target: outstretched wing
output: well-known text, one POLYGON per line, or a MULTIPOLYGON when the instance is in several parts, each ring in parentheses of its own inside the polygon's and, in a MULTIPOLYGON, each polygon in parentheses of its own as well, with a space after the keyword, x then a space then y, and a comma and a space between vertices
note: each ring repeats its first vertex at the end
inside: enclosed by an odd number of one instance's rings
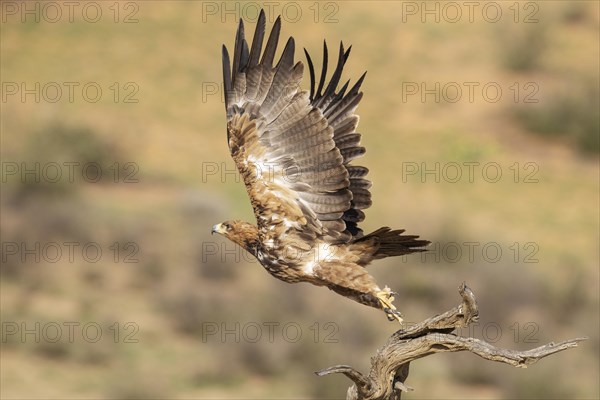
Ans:
POLYGON ((359 119, 353 112, 363 94, 358 91, 363 78, 344 96, 347 85, 335 93, 344 63, 349 53, 341 48, 338 65, 325 91, 321 94, 326 70, 322 74, 319 90, 314 92, 314 70, 309 58, 312 81, 311 93, 300 90, 299 86, 303 73, 303 63, 294 61, 295 46, 293 38, 289 39, 276 66, 273 62, 280 34, 280 18, 276 20, 263 53, 262 48, 265 35, 265 14, 261 11, 250 49, 245 39, 244 26, 241 20, 237 31, 232 64, 227 49, 223 45, 223 66, 228 142, 232 156, 245 183, 260 229, 279 231, 293 229, 309 238, 320 237, 330 242, 346 242, 363 233, 355 225, 365 217, 360 210, 370 205, 369 182, 364 179, 366 168, 348 166, 351 160, 365 152, 358 144, 360 136, 354 132, 359 119))
POLYGON ((351 45, 345 52, 342 44, 340 47, 337 64, 330 81, 322 94, 328 63, 328 52, 326 42, 323 43, 323 65, 318 87, 315 91, 315 72, 313 64, 309 54, 305 48, 305 53, 309 66, 311 82, 310 96, 312 105, 320 109, 334 132, 334 141, 343 158, 343 164, 349 175, 349 189, 352 194, 351 207, 342 214, 342 219, 345 223, 347 232, 355 238, 363 237, 363 231, 358 227, 358 223, 364 221, 365 215, 362 210, 372 206, 370 190, 371 182, 365 178, 369 171, 366 167, 348 165, 351 161, 365 154, 366 150, 360 144, 361 135, 356 130, 359 118, 355 111, 363 95, 359 90, 366 74, 366 71, 346 94, 350 81, 346 82, 338 92, 335 92, 341 77, 342 71, 350 53, 351 45))

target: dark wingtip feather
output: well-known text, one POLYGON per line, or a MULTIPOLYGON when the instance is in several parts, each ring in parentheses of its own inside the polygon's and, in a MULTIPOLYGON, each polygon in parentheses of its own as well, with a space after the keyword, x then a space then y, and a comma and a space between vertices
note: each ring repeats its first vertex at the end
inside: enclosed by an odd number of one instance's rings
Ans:
POLYGON ((242 48, 240 60, 240 67, 239 71, 243 73, 246 69, 248 65, 249 57, 249 50, 248 45, 246 40, 244 39, 242 42, 242 48))
POLYGON ((310 98, 311 102, 314 98, 315 88, 315 75, 314 66, 312 62, 311 58, 306 48, 304 48, 304 52, 308 63, 310 76, 310 98))
POLYGON ((327 71, 328 61, 328 51, 326 42, 324 39, 323 46, 323 57, 321 74, 318 88, 315 94, 315 98, 317 99, 321 97, 321 92, 324 85, 327 71))
POLYGON ((240 70, 243 50, 244 34, 244 24, 242 19, 240 18, 235 40, 232 71, 233 72, 232 81, 234 81, 237 74, 240 70))
POLYGON ((348 80, 343 86, 340 90, 338 94, 340 97, 341 98, 343 97, 346 91, 348 86, 349 86, 350 80, 348 80))
POLYGON ((266 26, 266 20, 264 10, 261 9, 255 30, 250 52, 249 66, 252 67, 258 65, 260 55, 262 48, 266 26))
POLYGON ((295 50, 295 42, 293 37, 289 37, 287 41, 280 59, 277 65, 277 69, 281 65, 286 65, 290 66, 293 65, 293 61, 295 50))
POLYGON ((348 93, 348 97, 349 96, 355 95, 359 91, 362 84, 367 73, 367 71, 365 71, 353 86, 348 93))
POLYGON ((225 104, 226 110, 228 105, 227 102, 227 94, 231 92, 232 88, 232 79, 230 65, 230 59, 228 51, 224 44, 222 47, 222 61, 224 89, 224 94, 225 104))
POLYGON ((281 27, 281 16, 278 16, 272 28, 261 62, 263 64, 268 68, 272 68, 273 61, 279 40, 280 31, 281 27))
POLYGON ((347 55, 349 55, 349 51, 345 52, 343 47, 343 43, 340 42, 340 48, 338 58, 338 62, 335 70, 323 95, 324 98, 327 98, 335 94, 335 90, 340 80, 343 68, 347 59, 347 55))
MULTIPOLYGON (((352 48, 352 44, 351 47, 350 45, 346 51, 345 50, 344 57, 344 63, 347 60, 350 54, 352 48)), ((343 43, 342 45, 342 50, 343 48, 343 43)))
POLYGON ((350 81, 348 80, 343 86, 340 90, 335 96, 326 108, 325 110, 326 112, 330 109, 336 106, 339 101, 343 98, 348 86, 350 81))

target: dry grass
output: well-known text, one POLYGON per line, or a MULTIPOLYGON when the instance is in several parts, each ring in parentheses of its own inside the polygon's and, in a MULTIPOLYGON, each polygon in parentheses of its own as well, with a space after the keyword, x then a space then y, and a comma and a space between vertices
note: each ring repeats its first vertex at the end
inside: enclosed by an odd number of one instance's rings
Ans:
MULTIPOLYGON (((11 176, 2 182, 2 243, 99 243, 105 256, 94 264, 79 256, 54 263, 8 256, 1 269, 2 365, 0 383, 2 398, 342 398, 348 383, 342 378, 317 379, 311 372, 338 362, 366 368, 370 355, 395 328, 380 313, 338 297, 324 289, 278 282, 219 238, 209 236, 210 226, 227 218, 253 219, 244 189, 234 176, 202 175, 209 165, 233 167, 225 143, 223 105, 218 95, 203 96, 203 87, 220 83, 220 44, 232 44, 235 21, 211 17, 202 22, 202 2, 139 2, 138 24, 69 22, 22 24, 13 18, 2 24, 2 82, 97 82, 104 90, 102 101, 21 102, 17 95, 2 103, 2 162, 98 162, 110 179, 114 162, 120 166, 118 184, 109 179, 98 182, 23 183, 11 176), (47 326, 71 321, 100 324, 104 334, 97 344, 81 338, 53 343, 7 334, 8 323, 47 326), (110 87, 114 82, 138 84, 137 103, 114 102, 110 87), (210 323, 231 328, 240 323, 241 339, 206 335, 210 323), (281 328, 286 324, 297 324, 303 331, 298 342, 286 341, 281 328), (128 161, 138 165, 137 183, 123 183, 128 161), (125 342, 127 321, 135 323, 137 344, 125 342), (137 245, 136 263, 124 263, 128 242, 137 245), (252 323, 262 327, 262 339, 252 343, 252 323), (272 343, 264 324, 278 323, 272 343), (120 330, 116 344, 111 327, 116 321, 120 330), (120 243, 117 263, 110 245, 120 243), (338 342, 324 343, 328 334, 338 342)), ((365 224, 368 230, 386 224, 407 229, 448 248, 457 244, 465 253, 454 263, 452 253, 378 262, 372 269, 377 279, 400 292, 399 305, 409 321, 424 318, 457 303, 456 286, 466 278, 482 303, 483 326, 497 324, 503 332, 498 344, 525 349, 526 322, 538 328, 533 338, 540 342, 588 334, 592 339, 577 350, 554 357, 522 372, 461 355, 440 356, 413 365, 409 384, 418 389, 411 398, 597 398, 599 279, 598 161, 590 138, 597 138, 597 109, 583 101, 586 87, 597 101, 598 69, 598 5, 592 2, 539 2, 539 48, 511 40, 525 36, 501 34, 524 26, 491 24, 479 18, 473 23, 422 23, 417 15, 403 23, 401 2, 338 3, 337 23, 313 22, 311 3, 300 3, 304 15, 297 23, 283 23, 283 36, 294 35, 298 46, 319 55, 322 39, 354 45, 347 77, 356 77, 367 69, 360 129, 369 153, 361 160, 372 169, 374 204, 365 224), (485 102, 478 94, 474 102, 420 101, 417 95, 402 101, 402 83, 473 82, 497 82, 506 93, 498 103, 485 102), (499 163, 504 177, 497 183, 486 182, 478 171, 473 182, 436 183, 431 175, 403 175, 404 162, 425 163, 499 163), (537 105, 514 102, 510 87, 514 82, 538 84, 537 105), (497 243, 504 255, 497 263, 485 258, 479 250, 487 243, 497 243), (535 166, 537 183, 524 183, 528 162, 535 166), (468 258, 466 242, 480 243, 473 261, 468 258), (551 127, 549 135, 530 135, 540 123, 551 127), (587 152, 582 156, 576 143, 583 136, 587 152), (536 263, 524 262, 534 248, 536 263), (515 162, 521 174, 514 183, 515 162), (515 241, 520 252, 515 261, 515 241)))

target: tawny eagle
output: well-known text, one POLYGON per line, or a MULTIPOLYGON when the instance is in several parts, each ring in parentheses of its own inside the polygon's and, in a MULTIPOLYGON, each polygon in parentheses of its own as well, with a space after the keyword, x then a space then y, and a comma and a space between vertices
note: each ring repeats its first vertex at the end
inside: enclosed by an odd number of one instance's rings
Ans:
POLYGON ((336 90, 351 49, 345 50, 341 43, 336 68, 326 84, 328 51, 324 42, 322 71, 317 87, 314 67, 309 54, 305 49, 310 75, 310 92, 299 88, 304 69, 303 62, 294 63, 295 41, 290 37, 277 64, 273 66, 281 25, 280 17, 276 20, 263 51, 263 40, 265 36, 265 14, 261 10, 250 48, 245 38, 244 25, 240 19, 235 40, 232 65, 227 49, 223 44, 222 55, 228 146, 245 185, 256 217, 257 225, 237 220, 229 221, 214 226, 211 232, 221 234, 251 253, 270 274, 288 283, 307 282, 328 288, 357 302, 383 310, 390 320, 403 319, 392 303, 394 293, 386 286, 383 290, 365 268, 373 260, 421 251, 429 242, 397 230, 384 227, 365 235, 358 225, 365 218, 363 210, 371 206, 370 181, 365 178, 369 170, 362 166, 350 165, 351 161, 363 155, 366 149, 360 145, 360 134, 355 132, 360 118, 354 113, 363 95, 359 90, 365 74, 348 90, 349 82, 336 90))

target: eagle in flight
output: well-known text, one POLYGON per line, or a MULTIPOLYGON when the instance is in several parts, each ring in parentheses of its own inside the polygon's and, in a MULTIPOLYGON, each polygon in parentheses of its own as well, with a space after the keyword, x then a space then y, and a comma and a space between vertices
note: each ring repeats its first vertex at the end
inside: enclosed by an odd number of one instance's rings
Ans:
POLYGON ((360 134, 356 132, 359 119, 355 112, 363 94, 360 90, 365 74, 348 90, 349 81, 336 90, 350 52, 341 43, 335 70, 326 84, 328 57, 327 47, 324 43, 322 72, 317 86, 314 65, 305 49, 310 75, 310 92, 299 88, 304 70, 303 62, 294 62, 295 45, 293 37, 289 38, 277 64, 273 65, 281 28, 280 18, 276 19, 263 52, 265 33, 265 13, 261 10, 250 48, 245 38, 244 25, 241 19, 236 34, 232 65, 227 48, 223 45, 222 56, 228 144, 233 159, 245 184, 256 218, 257 225, 237 220, 226 221, 213 227, 211 232, 223 235, 253 255, 270 274, 287 283, 307 282, 328 288, 359 303, 384 310, 389 320, 403 320, 393 304, 395 294, 386 286, 383 290, 365 268, 374 260, 422 251, 429 242, 412 235, 403 235, 404 231, 384 227, 365 235, 358 225, 365 217, 363 210, 371 206, 370 181, 365 178, 368 172, 366 167, 350 164, 366 152, 360 144, 360 134))

